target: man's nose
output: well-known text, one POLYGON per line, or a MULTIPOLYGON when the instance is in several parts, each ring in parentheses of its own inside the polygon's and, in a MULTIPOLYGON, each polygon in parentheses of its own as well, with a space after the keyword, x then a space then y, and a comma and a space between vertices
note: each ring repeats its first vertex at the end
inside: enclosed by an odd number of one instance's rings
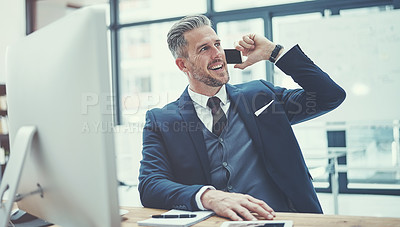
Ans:
POLYGON ((221 53, 223 53, 223 49, 218 47, 214 47, 213 50, 213 58, 222 58, 223 54, 221 53))

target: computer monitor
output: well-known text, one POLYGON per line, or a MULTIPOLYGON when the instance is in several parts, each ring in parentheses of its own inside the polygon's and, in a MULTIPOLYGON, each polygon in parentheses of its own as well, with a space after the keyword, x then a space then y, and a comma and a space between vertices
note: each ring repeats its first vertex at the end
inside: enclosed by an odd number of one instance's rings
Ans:
MULTIPOLYGON (((13 148, 18 141, 14 140, 17 132, 21 127, 31 125, 36 126, 37 131, 34 137, 26 158, 17 192, 23 198, 18 203, 19 209, 55 224, 63 226, 120 226, 116 169, 113 135, 113 105, 111 91, 107 40, 106 9, 97 7, 88 7, 80 9, 24 38, 8 49, 7 58, 7 73, 6 78, 10 141, 13 148)), ((9 155, 13 155, 12 148, 9 155)))

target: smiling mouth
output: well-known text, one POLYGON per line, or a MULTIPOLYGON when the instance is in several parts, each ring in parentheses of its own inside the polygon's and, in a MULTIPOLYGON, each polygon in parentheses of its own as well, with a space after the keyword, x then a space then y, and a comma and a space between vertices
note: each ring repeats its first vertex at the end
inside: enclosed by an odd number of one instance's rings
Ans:
POLYGON ((219 65, 215 65, 211 67, 209 67, 209 69, 214 70, 214 71, 222 69, 223 65, 224 64, 217 64, 219 65))

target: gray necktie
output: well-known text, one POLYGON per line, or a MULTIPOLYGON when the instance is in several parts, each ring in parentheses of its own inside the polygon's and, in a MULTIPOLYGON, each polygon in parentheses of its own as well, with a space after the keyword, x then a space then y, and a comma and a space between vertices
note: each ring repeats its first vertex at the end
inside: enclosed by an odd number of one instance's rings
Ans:
POLYGON ((221 108, 220 102, 222 101, 217 97, 212 97, 208 99, 207 106, 211 108, 212 112, 213 120, 213 124, 212 131, 215 135, 219 136, 222 132, 225 126, 226 126, 227 120, 226 116, 224 112, 221 108))

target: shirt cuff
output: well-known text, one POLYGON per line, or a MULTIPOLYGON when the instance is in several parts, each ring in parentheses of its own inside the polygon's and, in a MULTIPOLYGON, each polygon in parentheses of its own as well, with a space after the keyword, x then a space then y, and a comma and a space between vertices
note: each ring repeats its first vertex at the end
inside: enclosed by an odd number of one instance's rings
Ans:
POLYGON ((197 205, 200 210, 208 210, 206 209, 205 209, 201 201, 201 197, 206 190, 208 189, 215 190, 216 188, 212 186, 204 186, 196 193, 195 198, 195 200, 197 205))

